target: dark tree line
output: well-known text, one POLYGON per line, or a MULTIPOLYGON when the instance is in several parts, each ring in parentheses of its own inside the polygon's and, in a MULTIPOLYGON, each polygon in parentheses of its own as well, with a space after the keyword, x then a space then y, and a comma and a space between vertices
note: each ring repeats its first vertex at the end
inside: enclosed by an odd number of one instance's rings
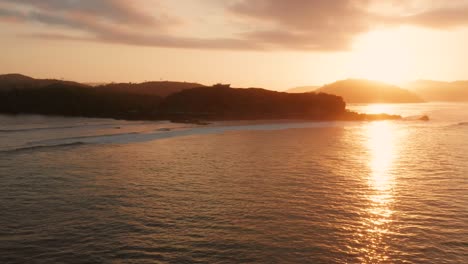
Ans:
POLYGON ((161 102, 160 107, 160 113, 166 116, 185 118, 186 117, 223 120, 228 119, 269 119, 273 118, 280 119, 302 118, 320 120, 335 119, 345 111, 345 104, 341 97, 327 94, 316 94, 312 93, 302 94, 292 94, 252 88, 248 89, 239 89, 224 87, 205 87, 186 90, 171 95, 161 102))
POLYGON ((120 118, 127 119, 149 119, 153 118, 161 97, 135 94, 103 91, 91 88, 57 83, 38 89, 16 89, 0 90, 0 111, 4 113, 18 114, 21 113, 27 113, 51 115, 98 117, 120 118))
POLYGON ((133 93, 129 90, 121 91, 122 90, 103 89, 63 82, 57 82, 44 87, 31 89, 11 87, 0 87, 0 112, 14 114, 26 113, 32 114, 115 118, 119 119, 166 120, 189 122, 201 120, 266 119, 296 119, 319 120, 351 120, 392 119, 397 117, 383 115, 379 116, 360 115, 346 110, 346 105, 341 97, 322 93, 313 93, 293 94, 252 88, 248 89, 238 89, 225 86, 202 87, 182 90, 165 97, 149 94, 133 93))

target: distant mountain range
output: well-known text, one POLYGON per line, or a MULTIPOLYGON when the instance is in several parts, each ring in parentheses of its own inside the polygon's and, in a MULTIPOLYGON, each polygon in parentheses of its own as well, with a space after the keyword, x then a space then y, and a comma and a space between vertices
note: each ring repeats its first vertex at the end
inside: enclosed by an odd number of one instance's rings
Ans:
MULTIPOLYGON (((468 81, 445 82, 426 80, 421 80, 409 83, 402 88, 400 87, 379 82, 359 79, 347 79, 323 86, 304 86, 292 88, 285 92, 292 93, 321 92, 342 96, 347 103, 413 103, 425 101, 468 101, 468 81)), ((128 93, 140 95, 150 95, 162 97, 166 97, 172 94, 188 89, 199 87, 204 87, 204 85, 198 83, 161 81, 137 83, 89 83, 89 84, 53 79, 37 79, 27 76, 19 74, 6 74, 0 76, 0 90, 11 89, 31 89, 42 88, 56 83, 77 86, 109 92, 128 93)))
POLYGON ((390 85, 380 82, 361 79, 348 79, 335 82, 321 87, 313 86, 308 86, 298 87, 287 90, 287 92, 293 93, 300 92, 315 92, 333 94, 340 96, 348 103, 419 103, 424 101, 417 95, 409 91, 393 85, 390 85))
POLYGON ((20 74, 0 75, 0 113, 27 113, 51 115, 105 117, 128 119, 175 120, 188 120, 265 119, 282 119, 345 120, 365 120, 399 118, 395 116, 381 116, 361 115, 346 110, 345 103, 414 103, 423 102, 423 99, 433 101, 468 101, 468 82, 456 82, 450 83, 427 81, 420 81, 409 84, 411 91, 395 86, 373 81, 354 79, 340 81, 320 87, 298 87, 287 92, 279 92, 258 88, 232 88, 228 85, 205 86, 197 83, 164 81, 160 82, 128 83, 114 83, 99 85, 92 85, 62 80, 48 79, 36 79, 20 74))
POLYGON ((452 101, 456 102, 463 101, 468 101, 468 81, 443 82, 439 81, 423 80, 419 80, 405 85, 405 89, 406 88, 412 91, 421 96, 424 100, 431 101, 452 101))
POLYGON ((358 79, 347 79, 349 80, 338 81, 334 83, 326 85, 315 91, 320 92, 338 95, 343 97, 346 102, 351 103, 419 103, 424 101, 419 96, 409 91, 393 85, 389 85, 381 82, 358 79))
POLYGON ((347 103, 415 103, 425 101, 450 101, 455 102, 464 101, 468 101, 468 81, 445 82, 425 80, 415 81, 401 87, 390 85, 380 82, 358 79, 350 79, 340 81, 327 85, 321 87, 317 86, 305 86, 292 88, 285 91, 289 93, 314 92, 323 92, 342 96, 347 103))

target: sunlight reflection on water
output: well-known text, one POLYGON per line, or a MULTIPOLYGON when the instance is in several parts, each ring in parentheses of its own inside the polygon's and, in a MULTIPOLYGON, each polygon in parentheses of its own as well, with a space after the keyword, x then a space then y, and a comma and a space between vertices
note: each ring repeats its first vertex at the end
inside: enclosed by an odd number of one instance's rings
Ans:
POLYGON ((392 222, 391 218, 394 213, 392 209, 393 197, 393 187, 396 181, 395 177, 391 172, 394 161, 399 154, 395 147, 399 144, 397 137, 397 132, 394 124, 389 122, 375 122, 370 124, 364 129, 367 136, 367 141, 365 145, 369 153, 369 163, 370 173, 368 181, 370 190, 369 201, 369 207, 365 209, 366 213, 366 217, 364 220, 364 228, 362 238, 365 246, 360 250, 363 254, 362 262, 367 263, 373 263, 387 260, 389 257, 387 253, 388 247, 385 241, 385 237, 388 232, 392 222))
POLYGON ((371 158, 370 163, 371 172, 370 183, 374 189, 380 192, 388 191, 392 186, 393 178, 392 180, 390 171, 396 155, 395 147, 396 141, 396 131, 393 125, 388 122, 375 122, 369 124, 367 128, 368 139, 367 143, 367 147, 369 150, 371 158))

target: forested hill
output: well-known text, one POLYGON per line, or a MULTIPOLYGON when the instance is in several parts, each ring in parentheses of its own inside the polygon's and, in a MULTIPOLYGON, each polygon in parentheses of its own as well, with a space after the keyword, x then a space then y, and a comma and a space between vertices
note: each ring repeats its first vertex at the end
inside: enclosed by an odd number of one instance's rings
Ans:
POLYGON ((60 83, 55 83, 40 89, 18 89, 0 90, 0 112, 7 113, 27 113, 53 115, 99 117, 104 117, 130 119, 152 119, 189 120, 193 119, 212 120, 239 119, 276 119, 301 118, 319 120, 334 120, 345 111, 345 104, 341 97, 325 94, 291 94, 254 88, 248 89, 221 87, 202 87, 184 90, 164 98, 156 95, 148 95, 102 89, 93 89, 76 85, 60 83))
POLYGON ((77 85, 62 83, 55 83, 38 89, 0 89, 0 112, 14 114, 34 114, 53 115, 70 116, 101 117, 125 119, 149 119, 153 118, 155 110, 162 98, 158 96, 153 96, 103 91, 77 85))
POLYGON ((135 85, 112 84, 103 86, 93 87, 77 83, 57 80, 38 80, 18 75, 11 75, 6 78, 0 78, 0 113, 17 114, 37 114, 71 116, 100 117, 123 119, 156 120, 171 120, 185 122, 197 120, 283 119, 326 120, 361 120, 399 118, 394 116, 379 116, 359 115, 346 110, 346 105, 342 97, 323 93, 299 93, 295 94, 279 92, 256 88, 231 88, 227 85, 219 85, 188 88, 199 84, 191 83, 180 83, 158 82, 135 85))
POLYGON ((83 87, 90 87, 87 85, 75 82, 53 79, 37 79, 27 76, 19 74, 5 74, 0 76, 0 91, 10 90, 15 89, 34 89, 43 88, 50 85, 55 84, 71 85, 83 87))
POLYGON ((345 111, 346 104, 341 97, 322 93, 318 94, 311 93, 297 94, 292 94, 256 88, 240 89, 225 87, 202 87, 187 90, 171 95, 161 102, 160 110, 164 115, 174 117, 193 116, 197 118, 225 120, 223 119, 267 119, 272 118, 283 119, 303 119, 326 120, 335 119, 345 111))
POLYGON ((81 86, 107 92, 113 92, 144 95, 152 95, 164 97, 182 90, 205 86, 201 84, 186 82, 173 82, 167 81, 135 83, 114 83, 98 85, 88 85, 75 82, 53 79, 37 79, 19 74, 7 74, 3 75, 0 75, 0 90, 21 89, 32 89, 43 88, 52 84, 59 84, 81 86))
POLYGON ((184 82, 176 82, 163 81, 159 82, 155 82, 133 83, 115 83, 94 87, 97 89, 112 92, 128 93, 144 95, 154 95, 158 96, 165 97, 171 94, 179 92, 183 90, 188 89, 199 87, 203 87, 204 85, 196 83, 184 82))

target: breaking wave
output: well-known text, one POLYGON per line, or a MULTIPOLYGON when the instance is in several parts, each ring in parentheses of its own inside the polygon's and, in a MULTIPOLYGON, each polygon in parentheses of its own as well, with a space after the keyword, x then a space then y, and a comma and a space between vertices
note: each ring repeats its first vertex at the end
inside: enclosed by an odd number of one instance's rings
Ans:
POLYGON ((115 126, 115 124, 83 124, 81 125, 66 126, 46 127, 35 127, 31 128, 13 129, 0 129, 0 133, 6 133, 25 132, 41 131, 46 130, 56 130, 65 129, 80 128, 99 127, 104 127, 115 126))
POLYGON ((353 124, 349 122, 310 122, 306 123, 293 123, 271 124, 238 125, 224 126, 198 127, 175 129, 161 128, 151 132, 137 132, 114 134, 87 136, 60 138, 28 142, 26 148, 34 148, 34 146, 60 146, 73 144, 79 142, 85 144, 124 144, 144 142, 162 139, 193 135, 210 134, 216 134, 233 131, 266 131, 300 128, 340 127, 353 124))
POLYGON ((87 143, 81 142, 73 142, 69 143, 53 145, 44 145, 28 146, 15 148, 4 150, 0 150, 0 153, 14 153, 28 151, 38 150, 54 148, 66 147, 75 146, 85 145, 87 143))

